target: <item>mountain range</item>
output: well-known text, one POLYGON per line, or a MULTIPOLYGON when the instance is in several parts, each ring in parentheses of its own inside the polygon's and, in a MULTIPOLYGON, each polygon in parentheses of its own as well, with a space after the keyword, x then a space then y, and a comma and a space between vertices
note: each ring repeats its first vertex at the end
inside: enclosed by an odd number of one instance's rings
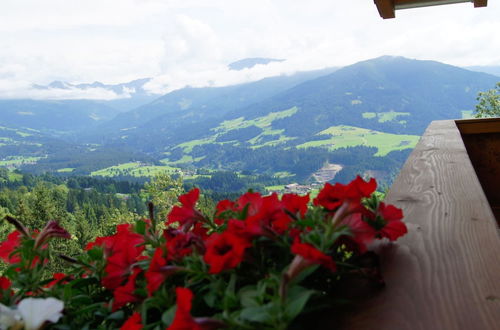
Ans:
MULTIPOLYGON (((37 167, 54 172, 63 166, 74 168, 77 173, 89 173, 113 162, 108 156, 103 164, 96 160, 96 154, 105 154, 112 150, 117 152, 115 163, 137 160, 162 165, 266 172, 271 173, 288 172, 306 178, 326 162, 342 164, 354 171, 361 171, 360 164, 373 164, 364 170, 377 170, 398 167, 431 120, 459 118, 470 115, 476 102, 477 92, 492 88, 500 77, 481 72, 477 72, 437 62, 413 60, 401 57, 384 56, 340 68, 334 68, 273 77, 254 82, 224 87, 183 88, 159 97, 150 95, 142 88, 147 79, 124 84, 106 85, 99 83, 75 85, 59 82, 35 88, 110 88, 116 92, 128 90, 145 97, 135 108, 129 110, 107 101, 56 101, 6 100, 0 101, 0 126, 19 130, 28 128, 37 131, 38 137, 57 138, 64 136, 70 150, 86 150, 78 153, 78 161, 66 166, 59 150, 57 158, 46 148, 32 149, 24 155, 39 157, 37 167), (85 162, 85 155, 94 160, 94 165, 85 162), (361 160, 360 155, 353 156, 353 151, 364 155, 361 160)), ((238 64, 235 70, 259 64, 271 63, 276 60, 249 59, 238 64)), ((24 139, 22 132, 14 137, 18 144, 24 139)), ((4 139, 4 145, 0 144, 0 152, 10 144, 4 139)), ((68 152, 67 163, 76 155, 68 152)))

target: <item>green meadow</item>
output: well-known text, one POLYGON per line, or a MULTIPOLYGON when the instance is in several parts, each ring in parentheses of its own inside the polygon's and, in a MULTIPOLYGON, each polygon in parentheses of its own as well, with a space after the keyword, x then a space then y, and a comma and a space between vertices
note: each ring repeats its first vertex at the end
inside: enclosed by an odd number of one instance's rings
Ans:
POLYGON ((364 112, 361 116, 365 119, 373 119, 377 118, 379 123, 381 123, 393 121, 397 121, 401 124, 405 124, 406 122, 405 120, 401 120, 397 117, 401 117, 410 116, 410 112, 397 112, 392 110, 388 112, 378 112, 380 113, 372 112, 364 112))
POLYGON ((273 121, 292 116, 299 110, 296 106, 287 110, 276 112, 272 112, 265 116, 259 117, 252 119, 245 119, 243 116, 232 120, 223 121, 220 125, 212 129, 214 134, 205 138, 190 141, 179 144, 178 147, 181 147, 185 153, 190 153, 195 146, 206 144, 226 144, 239 145, 238 141, 217 142, 217 137, 231 131, 245 128, 255 126, 263 130, 261 133, 247 141, 248 143, 252 144, 251 148, 257 148, 265 146, 273 146, 296 138, 284 136, 284 130, 280 129, 273 129, 272 126, 273 121), (267 136, 276 136, 275 138, 269 141, 261 142, 267 136))
POLYGON ((378 149, 376 156, 385 156, 391 151, 407 149, 408 148, 414 148, 419 139, 419 136, 413 135, 405 135, 385 133, 373 130, 349 126, 342 125, 340 126, 333 126, 316 134, 319 135, 329 135, 330 139, 322 140, 310 141, 297 146, 297 148, 322 147, 326 147, 331 150, 357 146, 361 146, 374 147, 378 149))
POLYGON ((179 174, 181 169, 165 165, 160 166, 156 165, 150 165, 139 162, 130 162, 105 168, 100 170, 91 172, 91 176, 111 177, 118 176, 148 177, 151 177, 161 173, 174 174, 179 174))
POLYGON ((43 157, 35 157, 15 156, 9 156, 0 161, 0 166, 5 167, 18 167, 22 165, 27 164, 35 163, 40 159, 43 157))

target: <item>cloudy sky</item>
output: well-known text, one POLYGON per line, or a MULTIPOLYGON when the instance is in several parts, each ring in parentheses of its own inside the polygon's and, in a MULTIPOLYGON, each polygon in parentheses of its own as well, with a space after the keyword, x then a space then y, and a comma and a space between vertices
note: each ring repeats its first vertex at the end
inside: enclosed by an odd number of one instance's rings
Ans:
POLYGON ((186 86, 217 86, 258 79, 270 75, 335 66, 341 66, 383 55, 397 55, 420 59, 431 59, 459 66, 476 65, 500 65, 500 0, 490 0, 487 8, 474 9, 471 3, 397 11, 395 20, 381 20, 372 0, 340 1, 336 0, 56 0, 0 0, 0 98, 32 97, 37 98, 78 98, 83 97, 108 99, 118 96, 98 88, 83 91, 73 90, 32 90, 32 83, 47 84, 52 81, 120 83, 143 77, 155 77, 147 87, 153 92, 159 93, 186 86), (226 64, 246 57, 265 57, 286 59, 285 62, 255 67, 251 70, 229 71, 226 64))

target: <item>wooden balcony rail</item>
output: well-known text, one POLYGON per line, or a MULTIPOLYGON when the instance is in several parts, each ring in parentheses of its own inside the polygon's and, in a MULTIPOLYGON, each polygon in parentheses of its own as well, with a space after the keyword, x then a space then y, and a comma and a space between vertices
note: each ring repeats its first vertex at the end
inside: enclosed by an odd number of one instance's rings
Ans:
MULTIPOLYGON (((403 209, 409 233, 394 243, 384 242, 375 247, 381 258, 381 268, 387 285, 344 320, 343 329, 413 329, 475 329, 500 329, 500 233, 493 214, 467 152, 461 133, 459 127, 468 144, 469 137, 480 133, 470 133, 488 127, 497 129, 496 133, 488 129, 483 134, 497 134, 497 138, 480 148, 479 159, 493 148, 496 153, 496 164, 500 163, 500 140, 498 136, 500 129, 500 121, 489 120, 479 121, 456 121, 449 120, 432 122, 413 151, 387 195, 387 201, 403 209)), ((497 183, 494 193, 498 196, 500 187, 497 183)), ((480 141, 487 139, 483 136, 480 141)))

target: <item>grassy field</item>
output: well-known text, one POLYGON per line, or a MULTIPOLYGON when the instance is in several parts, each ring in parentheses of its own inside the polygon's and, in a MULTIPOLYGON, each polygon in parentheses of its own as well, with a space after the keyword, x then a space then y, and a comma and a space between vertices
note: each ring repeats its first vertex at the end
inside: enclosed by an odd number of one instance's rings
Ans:
POLYGON ((388 112, 382 112, 378 113, 372 112, 364 112, 362 115, 363 118, 368 119, 372 119, 377 118, 379 123, 382 123, 392 121, 397 121, 402 124, 404 124, 407 122, 404 120, 398 120, 399 118, 397 117, 402 117, 411 115, 407 112, 400 112, 392 111, 392 110, 388 112))
POLYGON ((144 164, 140 162, 131 162, 109 167, 96 171, 92 172, 91 176, 111 177, 118 176, 148 177, 151 177, 157 174, 161 173, 176 174, 180 174, 180 169, 166 165, 161 166, 155 165, 150 165, 144 164))
POLYGON ((272 112, 265 116, 260 117, 250 120, 245 120, 244 116, 236 119, 222 122, 218 127, 213 130, 216 132, 222 132, 224 133, 236 129, 240 129, 252 126, 256 126, 265 130, 265 128, 270 128, 274 120, 281 119, 292 116, 298 111, 298 107, 294 107, 287 110, 282 111, 278 112, 272 112))
POLYGON ((8 175, 8 180, 12 182, 15 181, 21 181, 23 177, 23 175, 18 173, 16 173, 12 171, 10 171, 8 175))
POLYGON ((285 187, 285 185, 275 185, 271 186, 266 186, 265 188, 268 192, 279 191, 284 191, 285 187))
POLYGON ((70 173, 74 171, 76 169, 74 168, 60 168, 62 169, 58 169, 57 172, 60 173, 70 173))
POLYGON ((230 131, 241 129, 253 126, 259 127, 262 131, 260 134, 246 141, 253 145, 252 148, 257 148, 265 146, 269 146, 279 144, 294 139, 294 138, 283 135, 284 130, 272 129, 272 122, 276 120, 292 116, 299 110, 296 106, 287 110, 276 112, 272 112, 267 115, 253 119, 247 120, 243 117, 241 117, 231 120, 224 121, 217 127, 211 130, 215 133, 208 137, 201 139, 189 141, 178 145, 178 147, 183 148, 184 153, 190 153, 195 146, 206 144, 230 144, 237 145, 238 141, 219 142, 215 141, 218 137, 230 131), (271 135, 272 136, 276 136, 276 138, 270 141, 266 141, 261 143, 261 139, 271 135))
POLYGON ((0 161, 0 166, 5 167, 18 167, 25 164, 31 164, 35 163, 40 159, 43 157, 34 157, 14 156, 9 156, 0 161))
POLYGON ((403 135, 384 133, 382 132, 355 127, 341 125, 343 126, 333 126, 317 134, 318 135, 330 135, 330 139, 324 140, 310 141, 297 146, 298 148, 319 147, 326 147, 332 150, 343 148, 358 146, 363 146, 374 147, 378 149, 376 156, 385 156, 391 151, 407 149, 408 148, 414 148, 419 139, 419 137, 415 135, 403 135))
POLYGON ((187 164, 197 162, 205 158, 205 156, 195 158, 190 155, 183 155, 182 158, 176 161, 170 161, 169 158, 165 158, 159 161, 162 163, 166 165, 175 167, 176 165, 183 164, 187 164))
POLYGON ((7 177, 8 178, 0 177, 0 182, 7 182, 5 181, 11 182, 20 181, 23 179, 23 175, 15 172, 11 170, 10 169, 7 173, 7 177))
MULTIPOLYGON (((25 131, 22 131, 18 129, 14 128, 10 128, 2 126, 0 126, 0 130, 14 132, 18 135, 22 137, 26 137, 34 135, 25 131)), ((34 131, 36 130, 31 130, 34 131)))

